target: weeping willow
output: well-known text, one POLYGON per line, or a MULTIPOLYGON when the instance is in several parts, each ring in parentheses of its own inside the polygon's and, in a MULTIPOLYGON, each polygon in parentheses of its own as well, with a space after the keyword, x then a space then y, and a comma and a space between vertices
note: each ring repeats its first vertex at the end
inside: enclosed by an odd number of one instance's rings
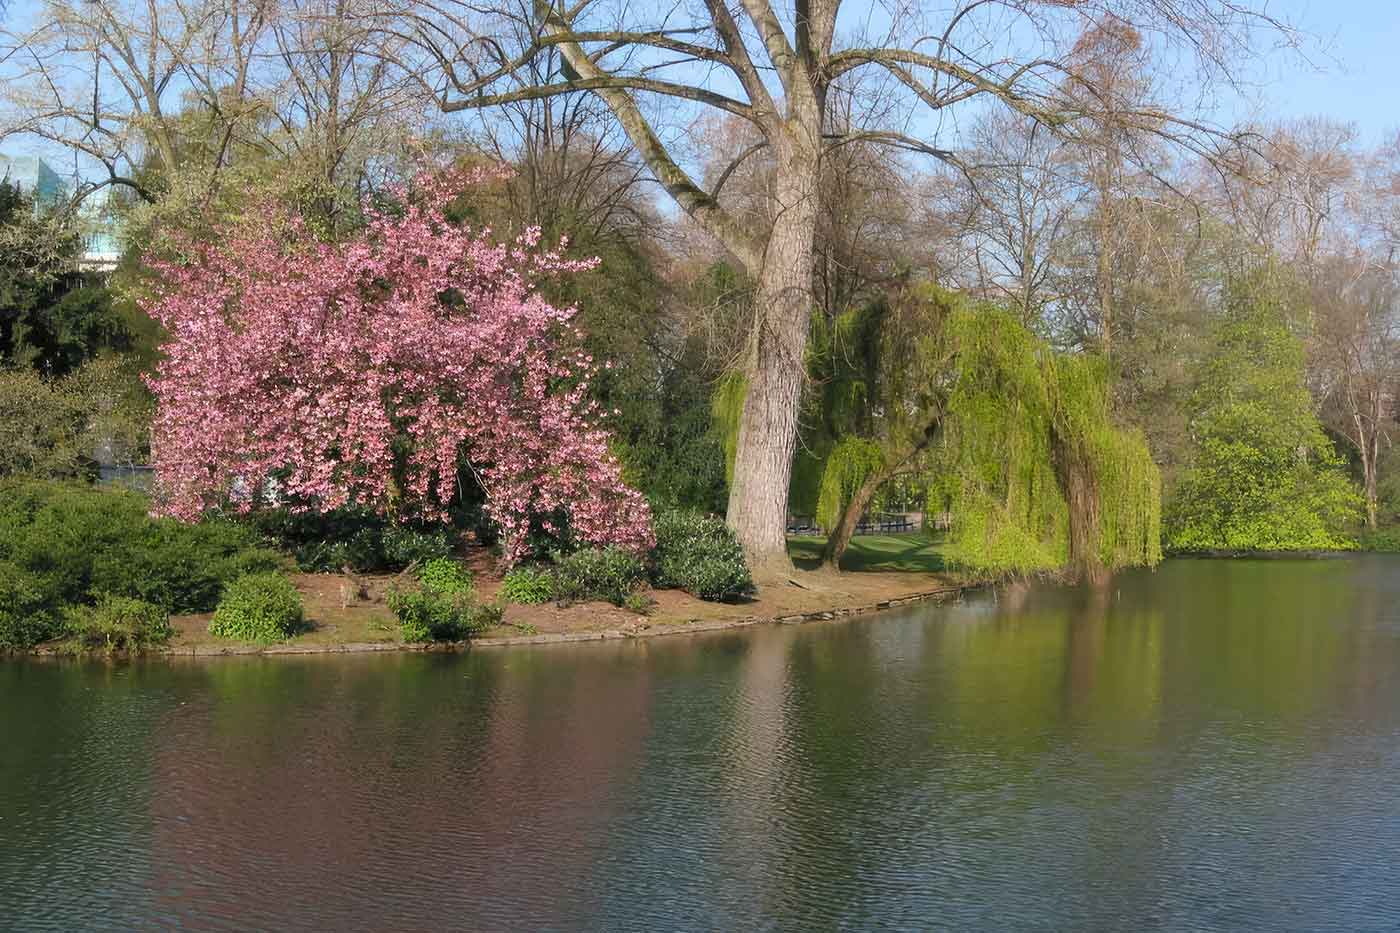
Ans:
MULTIPOLYGON (((920 287, 906 306, 870 305, 829 319, 816 314, 806 363, 810 379, 802 420, 805 427, 793 465, 790 508, 834 530, 847 510, 865 507, 857 495, 874 474, 896 467, 925 484, 929 512, 950 512, 953 518, 946 554, 951 563, 984 575, 1023 575, 1066 568, 1088 575, 1132 565, 1153 565, 1160 560, 1160 479, 1141 432, 1116 427, 1111 416, 1106 364, 1094 355, 1057 353, 1006 311, 930 285, 920 287)), ((722 378, 712 400, 714 423, 724 446, 730 481, 747 384, 741 373, 722 378)))
POLYGON ((1160 474, 1152 460, 1145 438, 1139 430, 1119 428, 1111 420, 1106 361, 1096 355, 1047 355, 1047 385, 1053 401, 1055 460, 1070 516, 1071 558, 1081 573, 1093 573, 1098 567, 1110 570, 1133 565, 1154 565, 1161 560, 1161 503, 1160 474))
POLYGON ((940 446, 934 460, 928 503, 930 511, 950 511, 953 519, 948 546, 948 559, 964 568, 991 575, 1024 574, 1073 567, 1079 574, 1160 561, 1160 480, 1141 433, 1120 429, 1111 421, 1105 365, 1095 357, 1057 354, 1004 311, 951 314, 946 335, 957 351, 940 446))
POLYGON ((711 400, 711 411, 713 427, 720 439, 725 454, 726 472, 726 482, 732 485, 739 431, 747 390, 747 381, 742 373, 730 370, 721 377, 711 400))
POLYGON ((847 462, 853 453, 871 446, 870 442, 860 440, 870 434, 875 401, 873 395, 877 383, 884 305, 876 304, 851 309, 832 318, 814 314, 806 359, 809 389, 805 394, 798 449, 795 453, 789 505, 795 514, 815 516, 817 523, 831 528, 845 504, 833 490, 843 490, 847 500, 865 477, 848 472, 858 465, 847 462))
POLYGON ((1042 374, 1042 345, 1011 315, 998 310, 957 311, 946 320, 946 338, 956 349, 940 448, 936 453, 929 495, 929 511, 951 511, 953 518, 947 549, 949 562, 971 570, 994 575, 1023 574, 1060 567, 1068 562, 1068 512, 1053 465, 1051 443, 1052 410, 1042 374))
POLYGON ((884 451, 879 443, 859 437, 847 437, 836 444, 827 457, 822 471, 816 509, 817 524, 829 529, 835 528, 845 508, 868 478, 884 466, 884 451))

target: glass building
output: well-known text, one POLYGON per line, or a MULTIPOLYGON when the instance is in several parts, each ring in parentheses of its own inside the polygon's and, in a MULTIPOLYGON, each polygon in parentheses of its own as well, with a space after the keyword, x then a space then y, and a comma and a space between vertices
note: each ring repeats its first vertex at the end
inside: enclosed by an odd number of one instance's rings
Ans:
MULTIPOLYGON (((102 188, 85 198, 79 209, 78 221, 84 237, 84 252, 79 261, 81 267, 88 271, 106 272, 115 269, 121 253, 119 228, 110 200, 110 188, 102 188)), ((70 193, 70 186, 44 160, 35 156, 13 156, 0 153, 0 180, 7 181, 33 200, 36 212, 56 208, 65 203, 70 193)))

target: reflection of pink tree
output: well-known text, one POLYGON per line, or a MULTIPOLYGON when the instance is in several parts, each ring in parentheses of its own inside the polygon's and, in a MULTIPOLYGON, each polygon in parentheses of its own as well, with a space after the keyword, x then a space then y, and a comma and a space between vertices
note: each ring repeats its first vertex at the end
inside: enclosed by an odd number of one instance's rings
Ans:
POLYGON ((296 218, 266 207, 244 226, 224 228, 216 243, 191 244, 184 262, 153 261, 165 288, 147 310, 171 332, 164 359, 150 383, 159 401, 154 448, 163 512, 190 519, 232 497, 247 508, 237 489, 261 489, 272 477, 292 500, 326 510, 352 502, 395 514, 439 515, 454 495, 464 457, 480 484, 516 558, 530 517, 564 512, 581 540, 643 548, 651 543, 648 510, 640 494, 626 486, 586 389, 596 363, 573 344, 572 309, 551 306, 534 288, 540 277, 570 274, 592 265, 541 247, 538 228, 507 244, 447 219, 447 206, 478 173, 420 177, 397 211, 367 210, 367 225, 341 244, 318 243, 296 218))
POLYGON ((652 714, 651 668, 635 660, 650 648, 629 642, 553 651, 547 665, 526 664, 523 650, 457 658, 408 655, 351 658, 239 659, 193 671, 192 702, 168 706, 156 734, 149 862, 158 908, 171 924, 269 929, 555 929, 578 925, 595 907, 615 839, 609 830, 622 813, 645 755, 652 714))

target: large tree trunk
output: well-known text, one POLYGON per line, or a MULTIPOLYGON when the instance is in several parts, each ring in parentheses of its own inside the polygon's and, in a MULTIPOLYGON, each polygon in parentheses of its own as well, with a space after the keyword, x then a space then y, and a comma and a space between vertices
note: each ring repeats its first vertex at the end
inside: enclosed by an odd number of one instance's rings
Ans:
POLYGON ((748 387, 740 423, 727 518, 742 544, 756 577, 773 577, 793 572, 786 544, 786 523, 792 463, 798 434, 798 415, 805 374, 805 356, 812 302, 813 249, 817 211, 817 135, 789 126, 790 131, 774 142, 776 162, 774 221, 768 247, 757 273, 758 289, 754 328, 747 367, 748 387))

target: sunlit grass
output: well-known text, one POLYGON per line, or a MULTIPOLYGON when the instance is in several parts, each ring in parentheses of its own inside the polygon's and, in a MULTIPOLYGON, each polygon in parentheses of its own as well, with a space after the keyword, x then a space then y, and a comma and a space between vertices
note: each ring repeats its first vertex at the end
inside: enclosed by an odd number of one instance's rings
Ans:
MULTIPOLYGON (((873 535, 858 535, 853 537, 842 562, 842 569, 850 571, 892 571, 938 573, 946 569, 939 542, 932 540, 924 533, 873 535)), ((809 536, 788 536, 789 552, 795 564, 802 569, 813 569, 818 566, 825 538, 809 536)))

